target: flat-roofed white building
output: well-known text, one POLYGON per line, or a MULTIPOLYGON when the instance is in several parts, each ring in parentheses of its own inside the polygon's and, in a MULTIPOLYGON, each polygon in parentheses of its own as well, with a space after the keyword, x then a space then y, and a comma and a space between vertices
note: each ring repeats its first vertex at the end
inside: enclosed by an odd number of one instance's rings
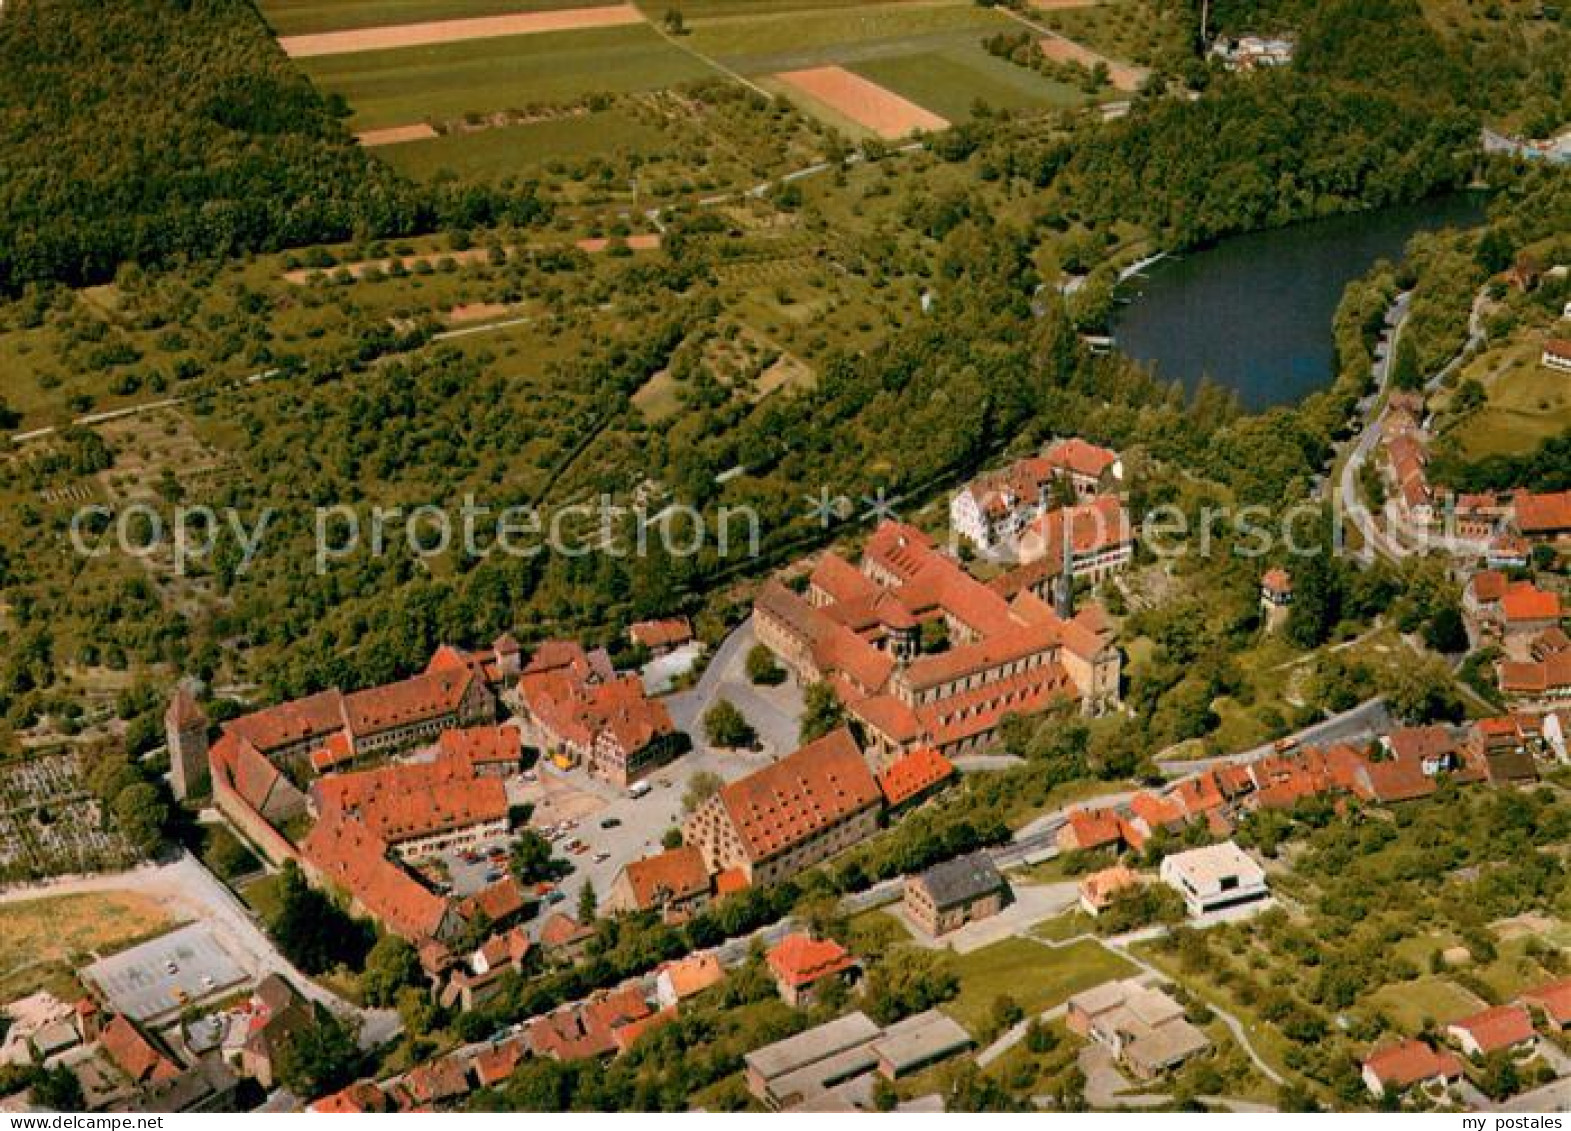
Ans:
POLYGON ((1267 899, 1270 894, 1263 868, 1231 840, 1221 843, 1167 856, 1161 864, 1160 878, 1182 894, 1190 915, 1198 916, 1267 899))

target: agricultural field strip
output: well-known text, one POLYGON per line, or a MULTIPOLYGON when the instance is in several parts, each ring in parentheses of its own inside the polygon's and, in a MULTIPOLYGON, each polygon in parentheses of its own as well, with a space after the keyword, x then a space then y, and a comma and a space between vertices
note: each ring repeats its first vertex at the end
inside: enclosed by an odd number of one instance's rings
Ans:
POLYGON ((776 74, 776 79, 820 102, 887 139, 902 138, 915 130, 940 131, 950 125, 946 119, 859 75, 836 66, 831 66, 776 74))
POLYGON ((257 0, 266 21, 278 36, 292 36, 344 30, 420 23, 438 20, 589 7, 617 4, 624 0, 257 0))
POLYGON ((280 45, 291 58, 306 58, 442 44, 512 36, 619 26, 645 22, 636 6, 624 5, 539 12, 515 12, 510 14, 336 31, 279 38, 280 45))
POLYGON ((580 102, 591 93, 618 93, 662 89, 714 74, 702 61, 672 47, 650 24, 642 23, 304 58, 299 62, 319 88, 339 94, 352 106, 351 130, 359 132, 426 121, 436 123, 500 111, 580 102))

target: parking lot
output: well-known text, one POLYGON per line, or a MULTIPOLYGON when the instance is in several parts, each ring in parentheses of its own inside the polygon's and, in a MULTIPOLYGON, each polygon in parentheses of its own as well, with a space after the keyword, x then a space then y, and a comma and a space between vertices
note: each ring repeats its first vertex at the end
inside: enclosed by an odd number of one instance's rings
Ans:
POLYGON ((157 1020, 176 1013, 188 1004, 221 994, 249 981, 239 961, 223 946, 208 923, 198 923, 185 926, 158 938, 94 962, 81 973, 99 988, 115 1009, 138 1021, 157 1020))

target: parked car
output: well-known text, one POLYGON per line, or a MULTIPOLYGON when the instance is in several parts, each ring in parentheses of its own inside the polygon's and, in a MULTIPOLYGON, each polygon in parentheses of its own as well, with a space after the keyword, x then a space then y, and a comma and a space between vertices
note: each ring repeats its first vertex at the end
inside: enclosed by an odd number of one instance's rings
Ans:
POLYGON ((600 827, 603 829, 613 829, 622 826, 621 819, 614 817, 609 817, 600 821, 600 827))
POLYGON ((595 853, 594 860, 597 863, 601 863, 609 859, 612 854, 606 851, 600 851, 595 853))

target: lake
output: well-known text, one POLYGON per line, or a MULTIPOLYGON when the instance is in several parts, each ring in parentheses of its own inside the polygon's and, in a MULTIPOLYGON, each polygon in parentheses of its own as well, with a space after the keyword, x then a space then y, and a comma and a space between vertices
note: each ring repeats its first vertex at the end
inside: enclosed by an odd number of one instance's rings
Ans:
POLYGON ((1160 261, 1120 288, 1120 297, 1132 301, 1116 310, 1113 334, 1118 348, 1128 356, 1153 365, 1158 375, 1194 387, 1204 375, 1236 391, 1245 408, 1255 410, 1292 402, 1325 385, 1332 378, 1334 313, 1346 285, 1383 257, 1396 260, 1415 231, 1472 226, 1484 219, 1481 195, 1458 193, 1415 204, 1350 215, 1230 238, 1205 249, 1160 261))

